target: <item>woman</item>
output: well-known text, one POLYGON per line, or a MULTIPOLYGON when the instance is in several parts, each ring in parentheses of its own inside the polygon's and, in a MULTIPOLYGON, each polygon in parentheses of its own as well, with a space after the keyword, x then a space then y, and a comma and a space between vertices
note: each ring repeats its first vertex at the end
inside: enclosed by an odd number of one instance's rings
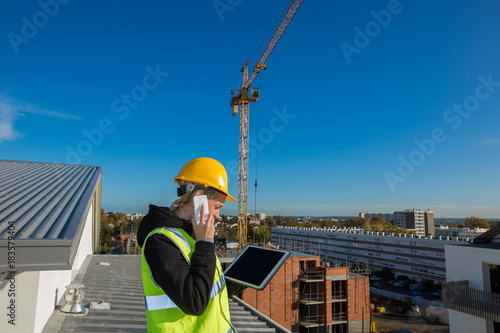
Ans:
POLYGON ((215 254, 214 235, 215 230, 214 222, 219 216, 219 212, 226 200, 236 201, 228 192, 226 171, 222 164, 212 158, 197 158, 187 163, 173 180, 179 185, 177 192, 180 197, 169 208, 150 205, 149 213, 143 218, 138 231, 138 243, 142 247, 141 262, 142 277, 146 303, 148 332, 236 332, 230 323, 228 297, 240 292, 244 287, 225 281, 220 264, 215 254), (207 195, 208 207, 202 206, 200 224, 196 223, 192 198, 198 195, 207 195), (202 218, 207 208, 210 216, 206 219, 202 218))

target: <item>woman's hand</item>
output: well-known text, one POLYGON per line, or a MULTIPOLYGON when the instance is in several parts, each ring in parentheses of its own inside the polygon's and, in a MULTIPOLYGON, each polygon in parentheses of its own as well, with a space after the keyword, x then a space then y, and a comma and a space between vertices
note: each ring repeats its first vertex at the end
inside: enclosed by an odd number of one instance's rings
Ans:
POLYGON ((209 208, 204 206, 206 204, 202 204, 200 212, 200 222, 198 226, 195 215, 191 220, 196 238, 196 239, 203 238, 207 238, 214 239, 215 228, 214 223, 215 219, 213 215, 209 214, 208 218, 206 220, 204 219, 205 213, 205 209, 209 208))

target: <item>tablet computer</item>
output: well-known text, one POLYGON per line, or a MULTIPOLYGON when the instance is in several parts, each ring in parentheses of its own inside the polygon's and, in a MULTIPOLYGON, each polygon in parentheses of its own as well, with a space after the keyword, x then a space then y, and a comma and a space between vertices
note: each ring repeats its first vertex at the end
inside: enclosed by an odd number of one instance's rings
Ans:
POLYGON ((258 290, 263 290, 272 278, 290 255, 291 251, 284 251, 253 246, 249 245, 238 256, 225 271, 224 275, 227 280, 258 290))

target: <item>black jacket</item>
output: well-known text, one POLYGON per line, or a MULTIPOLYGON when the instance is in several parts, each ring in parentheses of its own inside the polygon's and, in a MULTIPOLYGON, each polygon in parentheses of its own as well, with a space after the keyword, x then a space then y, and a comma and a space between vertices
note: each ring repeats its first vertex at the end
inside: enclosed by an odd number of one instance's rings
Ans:
MULTIPOLYGON (((164 235, 156 234, 149 238, 143 251, 152 273, 154 279, 174 303, 184 312, 191 315, 202 315, 209 303, 216 266, 215 245, 209 242, 201 241, 196 243, 191 259, 191 265, 188 264, 177 246, 164 235)), ((190 220, 182 219, 165 207, 150 205, 149 212, 143 219, 138 230, 137 239, 140 246, 142 247, 147 236, 154 229, 162 227, 182 228, 195 240, 195 234, 190 220)), ((228 296, 232 296, 245 288, 227 281, 228 296)))

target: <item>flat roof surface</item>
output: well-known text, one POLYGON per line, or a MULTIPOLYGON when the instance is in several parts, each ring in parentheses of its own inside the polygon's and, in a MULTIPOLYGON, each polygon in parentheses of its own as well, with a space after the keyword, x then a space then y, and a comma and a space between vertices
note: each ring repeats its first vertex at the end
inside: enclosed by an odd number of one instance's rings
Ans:
POLYGON ((472 243, 473 244, 467 243, 469 244, 451 244, 446 246, 464 247, 471 248, 471 249, 476 248, 492 249, 496 250, 500 250, 500 244, 496 243, 478 243, 480 244, 472 243))
POLYGON ((316 257, 319 255, 308 254, 300 252, 291 251, 291 253, 290 257, 316 257))
POLYGON ((0 160, 0 241, 5 240, 14 233, 15 241, 48 239, 53 240, 72 240, 76 234, 82 219, 102 172, 101 167, 46 163, 0 160), (14 221, 14 227, 10 223, 14 221))
MULTIPOLYGON (((71 332, 146 332, 147 328, 145 307, 140 268, 140 255, 88 255, 73 283, 80 283, 84 285, 83 291, 85 292, 83 302, 88 311, 87 315, 71 315, 65 314, 56 309, 47 323, 42 333, 71 332), (110 310, 89 309, 90 302, 100 302, 110 303, 110 310)), ((276 332, 275 328, 271 327, 236 302, 230 299, 230 305, 231 321, 239 332, 276 332)), ((61 302, 59 306, 65 303, 61 302)))

